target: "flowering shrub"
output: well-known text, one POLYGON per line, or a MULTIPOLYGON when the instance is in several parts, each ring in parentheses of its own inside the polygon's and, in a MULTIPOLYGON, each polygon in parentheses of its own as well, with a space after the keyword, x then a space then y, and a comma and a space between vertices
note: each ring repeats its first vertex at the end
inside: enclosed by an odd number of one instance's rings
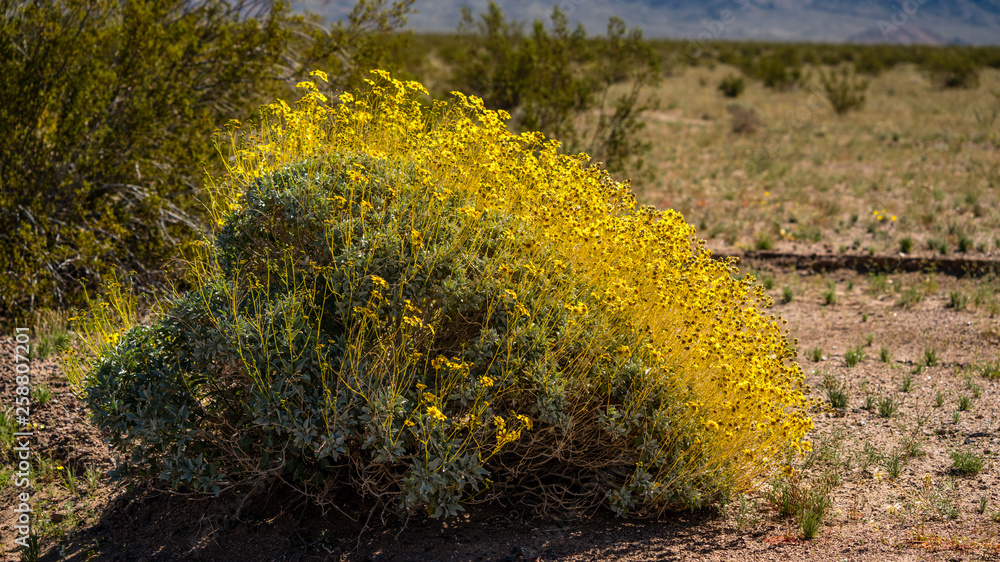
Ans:
POLYGON ((505 497, 544 510, 589 510, 603 505, 620 514, 700 506, 752 486, 809 443, 801 440, 811 426, 802 378, 778 321, 762 312, 768 300, 750 277, 737 281, 733 262, 713 259, 678 213, 637 206, 628 187, 536 133, 512 134, 503 126, 507 114, 484 109, 481 100, 460 95, 426 109, 417 101, 423 87, 376 71, 369 92, 330 103, 313 82, 302 83, 306 95, 293 107, 277 101, 254 126, 231 125, 227 175, 210 181, 210 210, 218 226, 214 238, 192 247, 191 290, 172 298, 147 325, 126 319, 116 337, 105 306, 92 318, 108 337, 95 343, 96 358, 80 380, 96 420, 140 470, 206 491, 277 474, 323 502, 344 488, 443 517, 457 513, 463 502, 505 497))

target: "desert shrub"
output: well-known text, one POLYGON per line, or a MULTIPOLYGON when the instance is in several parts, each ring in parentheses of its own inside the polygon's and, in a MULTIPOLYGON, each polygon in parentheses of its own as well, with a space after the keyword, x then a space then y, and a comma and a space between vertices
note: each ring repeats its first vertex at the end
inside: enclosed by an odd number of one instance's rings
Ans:
POLYGON ((759 80, 767 87, 779 90, 785 90, 795 85, 801 81, 802 77, 801 67, 802 63, 798 49, 792 46, 775 47, 772 51, 749 60, 743 67, 744 73, 759 80))
POLYGON ((322 503, 346 489, 379 502, 451 516, 471 497, 524 502, 539 510, 610 508, 620 514, 700 506, 755 485, 807 443, 800 441, 810 426, 802 376, 778 323, 761 310, 769 301, 752 279, 736 280, 733 262, 714 259, 677 213, 636 206, 628 187, 536 133, 511 134, 501 114, 462 94, 425 110, 417 98, 426 90, 379 73, 368 94, 343 94, 332 108, 312 82, 294 108, 277 101, 257 124, 233 130, 228 173, 211 180, 209 206, 217 228, 214 236, 193 247, 190 290, 163 300, 158 314, 138 324, 121 286, 111 286, 110 306, 96 305, 81 330, 92 334, 94 360, 81 355, 72 379, 83 386, 96 422, 139 472, 206 491, 279 475, 322 503))
POLYGON ((867 80, 857 78, 853 70, 845 66, 839 73, 832 70, 828 73, 821 69, 819 73, 820 81, 825 96, 837 114, 844 114, 853 109, 859 109, 863 106, 868 85, 867 80))
POLYGON ((451 78, 453 88, 482 98, 486 108, 508 111, 512 116, 511 124, 518 130, 542 132, 552 138, 559 138, 570 152, 584 151, 603 164, 611 174, 648 178, 651 171, 646 160, 651 144, 641 140, 639 133, 645 126, 640 114, 655 107, 655 101, 641 101, 643 89, 659 82, 660 74, 658 56, 643 38, 641 28, 627 29, 623 20, 617 17, 610 18, 605 36, 589 39, 583 27, 570 28, 567 13, 559 6, 554 8, 548 26, 536 19, 527 33, 521 24, 507 19, 498 5, 491 1, 485 11, 474 17, 470 9, 464 9, 459 32, 462 39, 452 52, 445 54, 454 67, 451 78), (631 87, 616 97, 611 92, 611 86, 627 82, 631 87))
POLYGON ((731 129, 734 134, 750 134, 754 133, 761 128, 763 124, 758 114, 752 107, 740 104, 740 102, 727 104, 727 110, 731 116, 731 129))
POLYGON ((718 89, 725 97, 732 98, 736 98, 740 96, 745 89, 745 81, 743 77, 733 74, 729 74, 720 81, 718 89))
POLYGON ((971 51, 966 49, 950 48, 940 48, 935 50, 921 62, 920 67, 926 73, 933 84, 942 88, 960 88, 969 89, 976 88, 979 83, 979 68, 971 51))
POLYGON ((0 126, 0 257, 5 273, 0 281, 0 317, 13 318, 35 309, 81 303, 83 286, 93 291, 111 270, 134 271, 147 287, 167 280, 165 263, 203 228, 201 208, 193 196, 205 170, 203 164, 216 161, 211 135, 230 119, 251 116, 260 104, 289 91, 284 81, 308 74, 295 61, 338 58, 338 71, 346 81, 360 61, 379 60, 379 45, 369 42, 370 28, 397 25, 405 0, 388 9, 382 1, 365 3, 331 34, 316 32, 314 17, 293 15, 287 3, 262 0, 201 0, 193 3, 168 0, 40 0, 36 2, 0 1, 0 126))

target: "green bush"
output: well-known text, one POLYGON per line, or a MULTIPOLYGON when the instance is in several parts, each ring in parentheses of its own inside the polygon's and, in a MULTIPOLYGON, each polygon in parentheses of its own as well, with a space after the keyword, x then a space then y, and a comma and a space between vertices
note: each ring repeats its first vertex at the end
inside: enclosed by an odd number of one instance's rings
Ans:
POLYGON ((725 97, 732 98, 736 98, 740 96, 745 89, 745 82, 743 77, 733 74, 729 74, 721 80, 718 89, 725 97))
POLYGON ((483 109, 480 99, 459 97, 424 114, 421 85, 396 81, 384 72, 366 96, 343 95, 332 109, 313 83, 293 111, 283 101, 270 105, 258 125, 230 132, 240 141, 227 174, 211 183, 209 206, 217 233, 193 248, 189 291, 171 296, 145 325, 125 317, 133 306, 114 284, 108 306, 96 303, 84 328, 93 351, 71 362, 70 379, 83 386, 95 421, 136 471, 204 491, 280 476, 322 502, 344 491, 440 517, 454 515, 470 497, 519 499, 541 510, 609 508, 620 514, 702 506, 754 485, 805 444, 800 441, 811 425, 802 376, 777 322, 759 310, 767 301, 761 288, 703 250, 679 215, 636 206, 627 187, 535 134, 509 134, 501 114, 483 109))
POLYGON ((942 88, 960 88, 969 89, 976 88, 979 83, 979 66, 970 50, 958 48, 941 48, 933 51, 920 65, 922 70, 926 73, 933 84, 942 88))
POLYGON ((482 97, 486 108, 509 111, 515 130, 539 131, 562 142, 569 153, 584 151, 614 175, 630 175, 634 180, 652 177, 646 158, 652 145, 640 139, 639 132, 645 127, 640 114, 655 107, 655 102, 641 102, 643 89, 658 83, 660 74, 658 57, 645 40, 639 27, 628 31, 622 18, 611 17, 605 36, 589 39, 582 25, 571 29, 567 14, 558 6, 553 9, 548 28, 541 20, 535 20, 528 34, 517 21, 508 21, 499 6, 491 0, 485 12, 474 17, 470 9, 464 9, 459 31, 462 41, 445 56, 454 67, 451 78, 452 88, 482 97), (615 98, 610 94, 611 86, 627 82, 631 87, 615 98))
POLYGON ((383 30, 397 24, 409 1, 386 7, 381 3, 361 2, 347 25, 337 25, 331 33, 317 31, 315 17, 293 15, 287 3, 261 0, 208 0, 190 3, 170 0, 42 0, 35 2, 0 0, 0 131, 0 259, 5 269, 0 284, 0 318, 25 318, 33 309, 81 304, 83 288, 93 292, 105 276, 114 271, 129 272, 147 288, 167 281, 171 275, 164 265, 204 228, 203 208, 194 198, 208 162, 213 172, 220 170, 211 136, 230 119, 251 117, 262 102, 287 93, 286 81, 294 81, 305 73, 291 61, 338 59, 337 69, 346 84, 368 60, 380 61, 380 45, 369 42, 370 28, 383 30))
POLYGON ((859 109, 863 106, 865 99, 865 94, 869 81, 857 78, 854 72, 845 66, 839 73, 832 70, 828 73, 820 70, 819 75, 825 96, 837 114, 843 114, 853 109, 859 109))

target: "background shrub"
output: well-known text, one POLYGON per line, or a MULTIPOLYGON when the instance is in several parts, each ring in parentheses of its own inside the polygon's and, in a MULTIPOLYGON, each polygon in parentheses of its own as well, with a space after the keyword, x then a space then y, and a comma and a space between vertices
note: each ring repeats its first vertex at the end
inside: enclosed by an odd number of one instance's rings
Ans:
POLYGON ((579 158, 558 154, 558 145, 536 133, 514 135, 505 128, 504 114, 483 109, 481 100, 460 96, 425 111, 418 99, 424 87, 379 74, 368 95, 343 95, 334 107, 313 83, 293 109, 276 101, 255 126, 230 130, 234 145, 228 174, 213 179, 209 204, 216 235, 194 246, 189 291, 171 296, 149 322, 136 322, 127 294, 112 285, 110 306, 96 305, 89 318, 93 359, 81 355, 70 372, 115 448, 131 454, 135 470, 204 491, 281 475, 321 502, 344 490, 440 516, 454 515, 469 497, 519 500, 539 510, 588 510, 605 505, 620 514, 700 506, 753 486, 806 444, 800 441, 811 426, 801 375, 777 322, 761 310, 768 302, 760 287, 736 277, 732 262, 713 259, 679 215, 636 206, 628 188, 579 158))
POLYGON ((819 73, 820 81, 825 96, 837 114, 843 114, 853 109, 860 109, 864 104, 868 81, 857 77, 852 69, 844 66, 839 73, 832 70, 828 73, 820 69, 819 73))
POLYGON ((287 3, 258 0, 201 0, 193 3, 168 0, 41 0, 36 2, 0 1, 0 131, 0 261, 4 268, 0 281, 0 317, 10 319, 39 308, 80 304, 83 287, 95 291, 103 277, 115 270, 136 272, 131 276, 149 289, 171 278, 165 263, 204 228, 202 208, 195 199, 207 163, 219 169, 211 136, 230 119, 250 117, 261 103, 287 93, 306 74, 301 65, 322 62, 336 70, 340 86, 360 85, 357 67, 385 60, 392 41, 382 40, 396 27, 412 2, 361 2, 350 18, 329 30, 320 28, 315 16, 293 15, 287 3))
POLYGON ((721 80, 718 89, 725 97, 732 98, 736 98, 740 96, 745 89, 745 82, 743 77, 733 74, 729 74, 721 80))

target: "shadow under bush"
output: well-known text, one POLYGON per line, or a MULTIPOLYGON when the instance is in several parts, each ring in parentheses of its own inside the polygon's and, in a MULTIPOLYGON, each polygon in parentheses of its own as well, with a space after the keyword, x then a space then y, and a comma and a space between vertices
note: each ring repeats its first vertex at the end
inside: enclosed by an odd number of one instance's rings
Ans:
POLYGON ((388 506, 425 509, 435 517, 454 515, 467 501, 520 501, 541 512, 610 508, 619 514, 702 506, 756 485, 809 443, 800 440, 811 426, 801 375, 778 321, 761 311, 770 303, 750 277, 737 280, 732 261, 714 260, 679 214, 636 206, 630 190, 578 156, 560 155, 558 144, 533 133, 513 135, 504 128, 505 113, 485 110, 479 99, 461 96, 426 111, 417 100, 423 86, 379 73, 366 95, 342 94, 334 107, 312 82, 294 109, 277 101, 255 125, 234 131, 228 175, 210 182, 210 210, 219 226, 214 237, 199 244, 191 265, 191 291, 168 298, 151 322, 111 322, 103 311, 130 308, 120 302, 96 304, 91 317, 93 359, 83 358, 73 376, 113 446, 131 454, 132 469, 208 492, 263 478, 281 477, 323 504, 346 488, 388 506))

